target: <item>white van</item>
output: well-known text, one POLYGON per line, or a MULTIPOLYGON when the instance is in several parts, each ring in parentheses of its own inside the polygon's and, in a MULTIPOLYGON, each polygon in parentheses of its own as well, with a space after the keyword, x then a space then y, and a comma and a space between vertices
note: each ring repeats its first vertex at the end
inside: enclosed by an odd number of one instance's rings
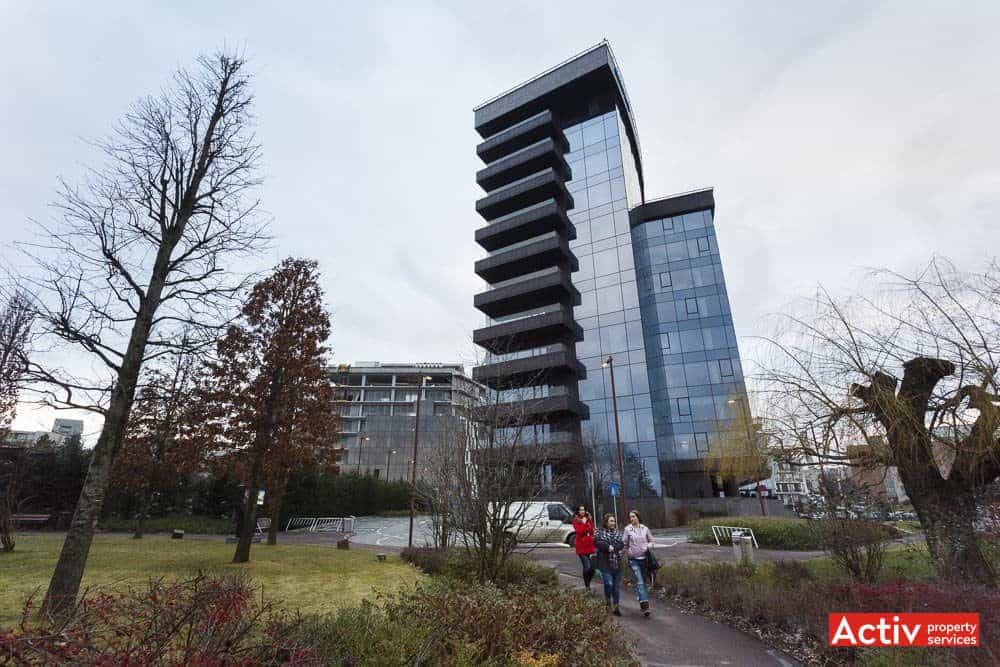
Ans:
POLYGON ((514 501, 507 510, 511 521, 507 531, 509 535, 519 543, 562 543, 573 547, 575 540, 575 534, 571 522, 574 514, 564 503, 556 501, 514 501))

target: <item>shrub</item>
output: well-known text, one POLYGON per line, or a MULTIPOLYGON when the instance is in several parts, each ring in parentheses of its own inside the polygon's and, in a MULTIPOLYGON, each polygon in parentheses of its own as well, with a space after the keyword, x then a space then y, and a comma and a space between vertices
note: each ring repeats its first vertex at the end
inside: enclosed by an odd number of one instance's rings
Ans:
MULTIPOLYGON (((738 517, 728 516, 711 519, 701 519, 691 522, 688 531, 688 539, 693 542, 714 544, 715 540, 711 530, 712 525, 722 525, 752 529, 760 548, 795 550, 819 550, 824 547, 819 533, 813 528, 812 524, 821 522, 800 519, 769 517, 738 517)), ((884 539, 895 537, 898 533, 894 528, 876 523, 884 533, 884 539)))
POLYGON ((774 562, 773 567, 773 578, 776 585, 785 588, 795 588, 814 579, 813 572, 800 561, 794 560, 779 560, 774 562))
POLYGON ((980 612, 980 649, 934 649, 933 653, 918 656, 919 664, 927 664, 926 656, 945 663, 961 663, 971 665, 1000 665, 997 648, 1000 644, 1000 590, 988 587, 916 582, 900 582, 872 585, 858 582, 836 583, 816 580, 800 562, 784 561, 775 564, 772 569, 763 564, 754 575, 731 563, 697 564, 693 563, 669 565, 658 571, 657 578, 666 597, 691 605, 721 621, 738 624, 750 622, 767 637, 784 638, 802 636, 813 651, 821 652, 825 658, 819 662, 840 663, 872 659, 876 652, 833 649, 827 646, 827 614, 834 611, 857 612, 980 612))
POLYGON ((400 510, 408 510, 410 499, 410 487, 408 482, 401 480, 388 481, 371 476, 351 473, 341 474, 331 474, 313 471, 306 471, 291 476, 282 504, 282 526, 293 516, 365 516, 400 510))
POLYGON ((863 581, 873 583, 878 580, 884 565, 886 548, 887 526, 871 521, 837 519, 813 522, 812 526, 822 547, 842 570, 857 581, 863 581))
MULTIPOLYGON (((172 516, 146 518, 143 522, 143 530, 147 533, 169 532, 176 529, 184 530, 186 533, 208 535, 226 535, 235 533, 235 523, 233 519, 208 516, 195 516, 178 515, 172 516)), ((112 517, 102 517, 97 524, 99 529, 110 532, 133 532, 135 525, 135 520, 112 517)))
POLYGON ((308 618, 289 633, 296 642, 309 642, 323 664, 398 664, 501 665, 520 664, 553 666, 634 664, 602 606, 587 596, 559 588, 541 590, 531 587, 508 589, 441 579, 415 590, 381 598, 377 604, 366 603, 345 609, 335 615, 308 618))
POLYGON ((315 657, 305 645, 289 641, 284 633, 275 633, 275 628, 293 628, 296 621, 278 615, 271 604, 256 596, 247 578, 236 576, 213 578, 199 576, 189 580, 170 583, 153 579, 145 589, 131 588, 124 592, 113 594, 91 591, 85 594, 71 612, 58 620, 46 619, 32 624, 33 599, 26 604, 20 626, 11 632, 0 629, 0 662, 19 664, 124 664, 201 665, 230 664, 258 665, 282 662, 293 664, 315 664, 315 657))
MULTIPOLYGON (((435 575, 442 575, 465 582, 471 582, 477 579, 477 571, 475 559, 463 549, 455 548, 446 551, 429 547, 405 548, 401 553, 401 557, 428 574, 435 575)), ((522 585, 545 586, 555 585, 558 581, 557 575, 553 569, 538 564, 524 557, 515 555, 509 558, 500 574, 494 583, 501 586, 513 586, 522 585)))

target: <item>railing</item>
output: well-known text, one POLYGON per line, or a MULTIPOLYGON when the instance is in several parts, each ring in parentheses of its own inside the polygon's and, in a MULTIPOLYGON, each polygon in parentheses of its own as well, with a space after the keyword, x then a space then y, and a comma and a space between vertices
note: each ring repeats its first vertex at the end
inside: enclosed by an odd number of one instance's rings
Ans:
POLYGON ((286 531, 323 532, 335 532, 352 534, 354 530, 355 517, 352 516, 348 517, 295 517, 291 518, 286 526, 286 531))
POLYGON ((724 526, 714 526, 713 524, 712 529, 713 535, 716 540, 717 546, 721 546, 720 537, 725 539, 731 543, 734 532, 744 535, 748 534, 752 539, 755 548, 759 548, 756 538, 751 528, 724 526))

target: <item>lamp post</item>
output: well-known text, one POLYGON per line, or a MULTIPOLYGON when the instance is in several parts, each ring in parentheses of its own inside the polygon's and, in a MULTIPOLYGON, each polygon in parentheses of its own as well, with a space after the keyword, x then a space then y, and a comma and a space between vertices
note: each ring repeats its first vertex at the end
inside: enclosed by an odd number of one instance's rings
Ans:
POLYGON ((416 400, 415 423, 413 445, 413 450, 411 474, 411 490, 409 518, 408 546, 412 548, 413 544, 413 533, 415 509, 415 492, 419 437, 421 394, 426 381, 432 380, 430 376, 422 376, 420 380, 420 384, 417 391, 416 400))
MULTIPOLYGON (((756 449, 754 445, 754 439, 751 427, 751 420, 748 406, 745 398, 741 397, 737 399, 730 399, 726 402, 731 405, 736 404, 740 404, 740 412, 742 421, 744 422, 745 434, 747 438, 747 444, 753 464, 756 465, 756 449)), ((766 516, 766 511, 762 493, 760 475, 759 471, 753 476, 757 478, 758 485, 756 489, 762 516, 766 516)))
POLYGON ((396 450, 387 451, 386 476, 386 482, 390 481, 390 473, 389 473, 391 461, 391 456, 396 453, 396 450))
MULTIPOLYGON (((626 494, 622 447, 621 443, 615 381, 613 356, 609 355, 601 367, 608 367, 610 371, 615 431, 617 450, 619 477, 620 486, 624 504, 626 500, 626 494)), ((616 523, 619 520, 616 513, 616 523)))

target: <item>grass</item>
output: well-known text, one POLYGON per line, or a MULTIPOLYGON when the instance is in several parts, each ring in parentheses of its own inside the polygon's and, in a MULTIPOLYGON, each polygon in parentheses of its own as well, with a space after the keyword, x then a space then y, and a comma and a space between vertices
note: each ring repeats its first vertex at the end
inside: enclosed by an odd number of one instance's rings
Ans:
MULTIPOLYGON (((268 597, 279 600, 284 608, 309 613, 332 612, 371 596, 373 588, 388 592, 424 579, 424 575, 393 554, 383 563, 377 563, 373 553, 366 550, 339 550, 327 547, 299 545, 253 545, 250 564, 230 564, 235 547, 220 540, 172 540, 167 537, 151 536, 138 541, 122 536, 98 536, 94 540, 83 583, 84 587, 142 585, 151 578, 180 579, 200 572, 247 572, 268 597)), ((0 555, 0 626, 9 626, 18 620, 25 599, 36 590, 41 597, 54 568, 62 542, 62 536, 46 534, 28 535, 20 534, 14 553, 0 555)))
MULTIPOLYGON (((884 564, 880 580, 885 581, 903 580, 910 581, 931 581, 934 577, 934 570, 926 546, 922 543, 889 545, 886 550, 884 564)), ((831 557, 822 557, 808 560, 803 563, 819 580, 834 581, 843 581, 847 579, 847 574, 840 570, 831 557)))

